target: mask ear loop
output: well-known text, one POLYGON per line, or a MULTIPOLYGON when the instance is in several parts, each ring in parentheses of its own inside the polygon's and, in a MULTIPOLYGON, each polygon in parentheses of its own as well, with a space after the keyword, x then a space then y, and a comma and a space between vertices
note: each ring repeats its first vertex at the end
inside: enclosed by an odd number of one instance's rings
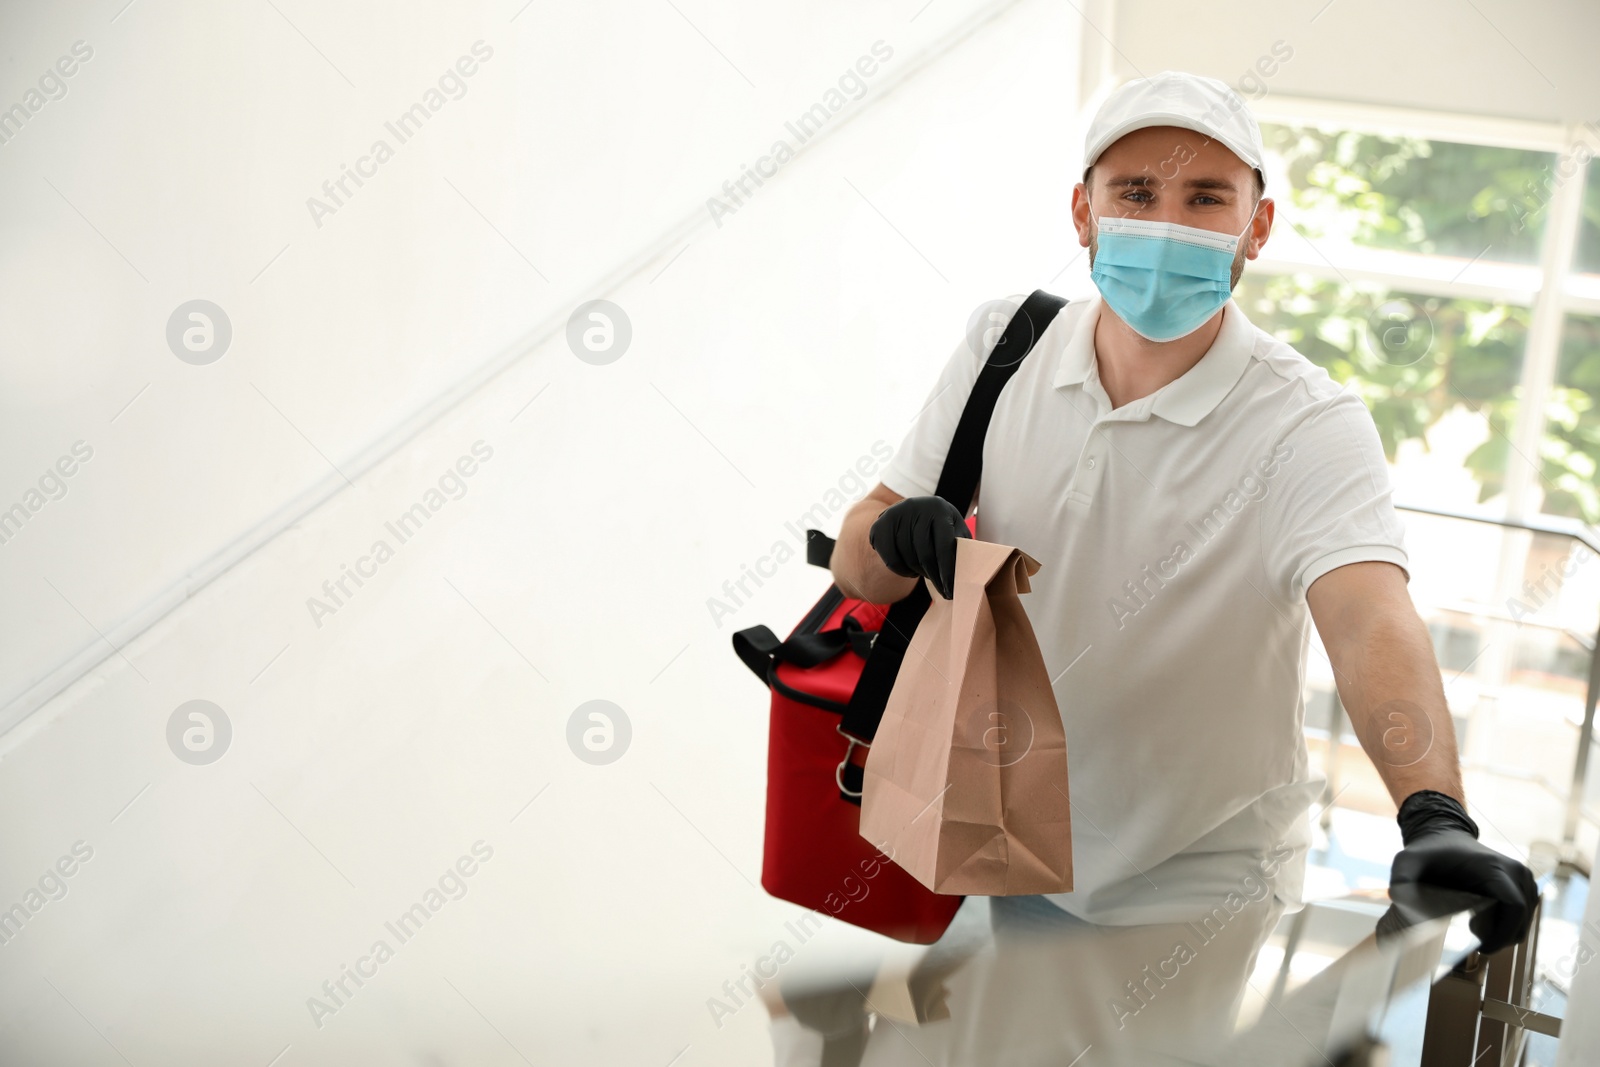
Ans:
POLYGON ((1231 254, 1236 257, 1239 253, 1241 249, 1245 247, 1245 237, 1253 227, 1255 216, 1253 212, 1244 229, 1238 234, 1232 235, 1235 243, 1231 254))
POLYGON ((1253 228, 1263 196, 1257 195, 1255 202, 1244 230, 1235 237, 1242 244, 1245 239, 1245 235, 1249 233, 1253 228))

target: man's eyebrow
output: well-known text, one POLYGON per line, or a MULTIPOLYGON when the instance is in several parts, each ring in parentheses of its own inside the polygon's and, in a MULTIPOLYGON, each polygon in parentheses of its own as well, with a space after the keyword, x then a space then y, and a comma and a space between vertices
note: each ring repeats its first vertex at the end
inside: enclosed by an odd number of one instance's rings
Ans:
MULTIPOLYGON (((1105 183, 1107 187, 1122 188, 1136 187, 1141 188, 1168 183, 1146 174, 1136 174, 1108 178, 1105 183)), ((1238 184, 1226 179, 1211 177, 1197 177, 1187 179, 1182 183, 1185 188, 1204 190, 1220 190, 1238 192, 1238 184)))

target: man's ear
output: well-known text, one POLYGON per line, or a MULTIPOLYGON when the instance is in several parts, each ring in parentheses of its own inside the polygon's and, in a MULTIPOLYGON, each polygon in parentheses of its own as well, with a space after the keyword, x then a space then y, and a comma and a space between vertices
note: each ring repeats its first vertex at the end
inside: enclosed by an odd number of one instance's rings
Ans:
POLYGON ((1089 247, 1092 230, 1091 215, 1087 186, 1082 182, 1078 182, 1073 189, 1072 216, 1079 241, 1081 247, 1089 247))
POLYGON ((1270 234, 1275 214, 1275 200, 1263 196, 1258 203, 1249 229, 1246 257, 1252 260, 1258 257, 1270 234))

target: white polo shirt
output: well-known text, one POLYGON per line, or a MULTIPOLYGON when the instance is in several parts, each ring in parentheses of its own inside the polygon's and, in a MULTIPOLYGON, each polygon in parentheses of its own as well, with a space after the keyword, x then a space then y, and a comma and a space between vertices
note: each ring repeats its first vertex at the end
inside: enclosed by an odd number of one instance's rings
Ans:
MULTIPOLYGON (((1098 376, 1092 338, 1101 305, 1097 297, 1062 309, 1000 395, 986 439, 977 508, 979 537, 1023 549, 1042 564, 1023 600, 1052 679, 1067 735, 1074 843, 1074 891, 1049 898, 1085 920, 1115 925, 1196 920, 1235 894, 1253 900, 1274 891, 1291 910, 1301 906, 1310 805, 1325 783, 1308 770, 1302 690, 1310 627, 1305 589, 1328 570, 1362 560, 1408 564, 1380 440, 1363 401, 1287 345, 1254 326, 1230 299, 1215 343, 1188 372, 1150 395, 1114 410, 1098 376)), ((960 414, 988 352, 974 353, 964 341, 955 349, 899 451, 880 475, 884 485, 903 496, 932 495, 960 414)))

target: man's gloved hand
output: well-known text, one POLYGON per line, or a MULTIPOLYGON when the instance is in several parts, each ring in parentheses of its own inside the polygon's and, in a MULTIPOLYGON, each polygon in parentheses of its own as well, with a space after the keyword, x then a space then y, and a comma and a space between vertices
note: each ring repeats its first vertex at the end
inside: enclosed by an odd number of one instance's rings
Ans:
POLYGON ((869 529, 869 544, 892 572, 903 577, 927 577, 947 600, 952 598, 955 567, 955 539, 971 536, 963 517, 954 505, 940 496, 907 497, 885 509, 869 529))
POLYGON ((1391 883, 1414 882, 1469 892, 1497 900, 1496 906, 1473 917, 1469 927, 1481 943, 1480 951, 1489 955, 1525 938, 1540 894, 1531 871, 1522 863, 1478 842, 1479 829, 1459 802, 1446 794, 1423 789, 1406 798, 1397 815, 1405 847, 1392 860, 1391 883))

